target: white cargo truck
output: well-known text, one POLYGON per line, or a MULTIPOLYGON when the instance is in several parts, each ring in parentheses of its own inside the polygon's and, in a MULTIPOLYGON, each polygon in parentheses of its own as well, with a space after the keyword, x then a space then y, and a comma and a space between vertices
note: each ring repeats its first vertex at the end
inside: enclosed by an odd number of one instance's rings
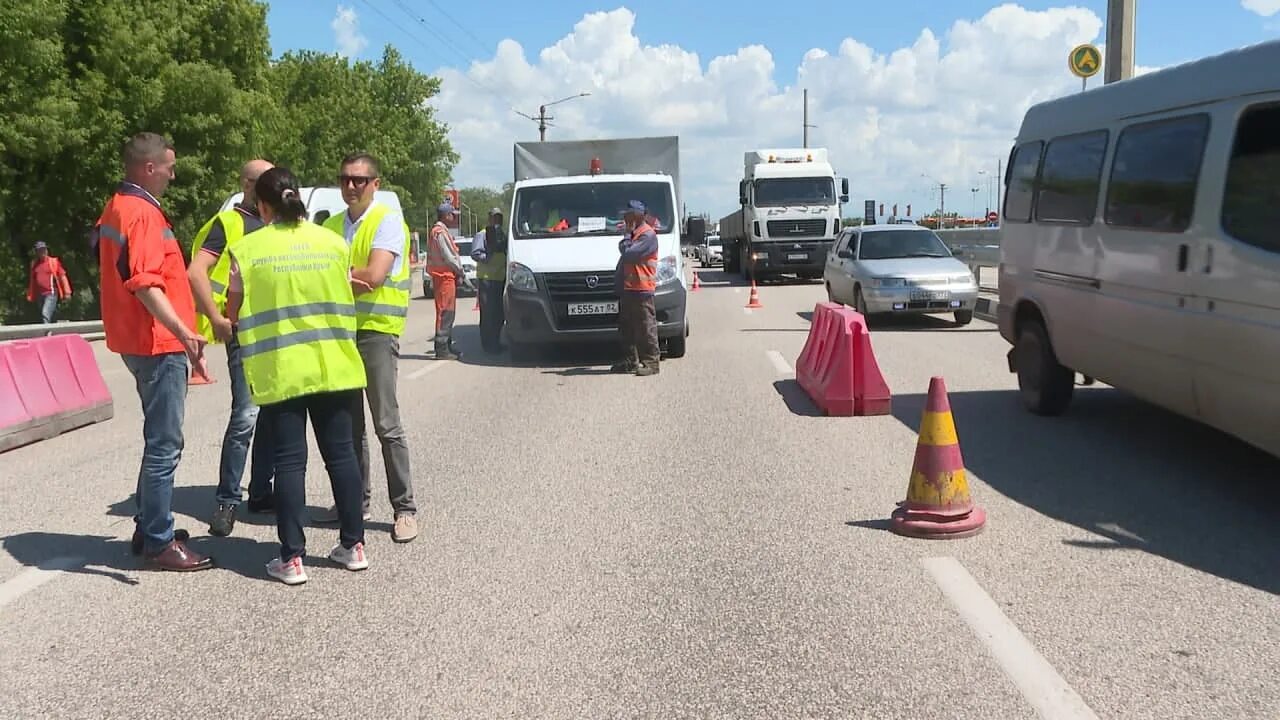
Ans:
POLYGON ((840 230, 842 204, 848 202, 848 178, 840 178, 840 194, 836 194, 836 178, 825 148, 776 148, 749 151, 744 154, 744 177, 739 183, 739 209, 719 221, 726 272, 741 272, 747 279, 761 279, 791 274, 808 280, 822 277, 827 254, 840 230))
POLYGON ((505 297, 507 338, 514 360, 529 356, 541 346, 613 341, 617 339, 619 290, 615 285, 615 272, 623 230, 622 215, 630 200, 643 201, 659 240, 659 261, 655 304, 660 344, 666 357, 683 357, 688 333, 684 271, 679 218, 679 145, 676 137, 516 143, 514 147, 514 191, 509 233, 509 262, 505 297))

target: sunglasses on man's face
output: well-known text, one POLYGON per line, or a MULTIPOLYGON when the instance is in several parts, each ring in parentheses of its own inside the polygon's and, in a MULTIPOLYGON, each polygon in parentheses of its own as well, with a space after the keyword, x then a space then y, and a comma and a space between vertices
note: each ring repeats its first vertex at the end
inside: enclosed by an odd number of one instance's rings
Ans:
POLYGON ((340 175, 338 179, 340 187, 349 184, 356 188, 363 188, 370 182, 376 178, 376 176, 366 176, 340 175))

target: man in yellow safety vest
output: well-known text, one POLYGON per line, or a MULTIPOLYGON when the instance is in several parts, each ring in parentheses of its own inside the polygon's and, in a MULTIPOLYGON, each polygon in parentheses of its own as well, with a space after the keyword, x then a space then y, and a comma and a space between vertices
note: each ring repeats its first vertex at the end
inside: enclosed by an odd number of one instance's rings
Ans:
POLYGON ((209 343, 225 342, 232 400, 230 417, 223 437, 217 489, 215 493, 216 507, 210 525, 210 534, 225 537, 232 532, 241 498, 241 482, 252 438, 253 442, 248 507, 254 513, 273 511, 271 449, 269 433, 255 433, 258 409, 254 404, 244 376, 241 347, 234 334, 233 324, 225 315, 230 264, 226 248, 263 227, 264 223, 258 214, 254 186, 258 178, 274 165, 266 160, 255 159, 245 163, 240 172, 240 183, 243 194, 241 202, 211 218, 198 232, 193 242, 188 278, 197 308, 197 329, 209 343))
MULTIPOLYGON (((339 186, 349 210, 326 220, 323 226, 343 236, 351 249, 351 283, 355 298, 358 347, 368 379, 366 391, 376 434, 381 444, 391 505, 394 512, 393 541, 406 543, 417 537, 418 529, 408 447, 398 407, 397 388, 399 341, 406 324, 410 292, 410 232, 401 214, 375 197, 380 185, 380 167, 376 158, 364 152, 348 155, 340 165, 339 186)), ((364 483, 364 513, 368 516, 371 497, 370 460, 362 403, 353 417, 353 434, 364 483)), ((320 520, 333 522, 337 516, 332 510, 320 520)))

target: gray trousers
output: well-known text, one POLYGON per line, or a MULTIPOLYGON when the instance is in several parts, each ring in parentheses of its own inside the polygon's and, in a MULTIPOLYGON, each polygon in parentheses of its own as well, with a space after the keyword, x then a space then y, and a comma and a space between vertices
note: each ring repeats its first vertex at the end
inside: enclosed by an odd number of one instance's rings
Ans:
POLYGON ((619 330, 624 362, 648 366, 659 364, 660 352, 655 309, 655 301, 653 296, 623 291, 620 295, 619 312, 619 330))
POLYGON ((407 443, 400 416, 397 397, 397 377, 399 350, 399 337, 374 331, 361 330, 357 334, 357 347, 363 361, 367 378, 367 387, 364 393, 355 394, 358 407, 353 409, 352 425, 354 445, 363 481, 363 504, 365 512, 369 510, 371 498, 370 457, 366 429, 363 397, 367 396, 376 434, 381 444, 390 501, 396 515, 416 513, 407 443))

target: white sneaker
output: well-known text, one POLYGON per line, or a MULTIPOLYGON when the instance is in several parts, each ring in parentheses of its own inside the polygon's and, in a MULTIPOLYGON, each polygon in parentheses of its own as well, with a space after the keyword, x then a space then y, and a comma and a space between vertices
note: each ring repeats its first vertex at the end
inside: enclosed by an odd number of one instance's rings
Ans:
POLYGON ((363 543, 358 543, 349 549, 345 548, 340 544, 336 545, 329 553, 328 558, 337 564, 342 566, 351 571, 366 570, 369 566, 363 543))
POLYGON ((266 566, 268 575, 288 585, 298 585, 307 582, 308 578, 302 563, 300 556, 286 562, 274 557, 266 566))
MULTIPOLYGON (((313 517, 313 521, 319 524, 339 524, 339 518, 336 506, 331 506, 327 509, 319 512, 313 517)), ((363 512, 363 520, 367 522, 373 518, 370 511, 363 512)))

